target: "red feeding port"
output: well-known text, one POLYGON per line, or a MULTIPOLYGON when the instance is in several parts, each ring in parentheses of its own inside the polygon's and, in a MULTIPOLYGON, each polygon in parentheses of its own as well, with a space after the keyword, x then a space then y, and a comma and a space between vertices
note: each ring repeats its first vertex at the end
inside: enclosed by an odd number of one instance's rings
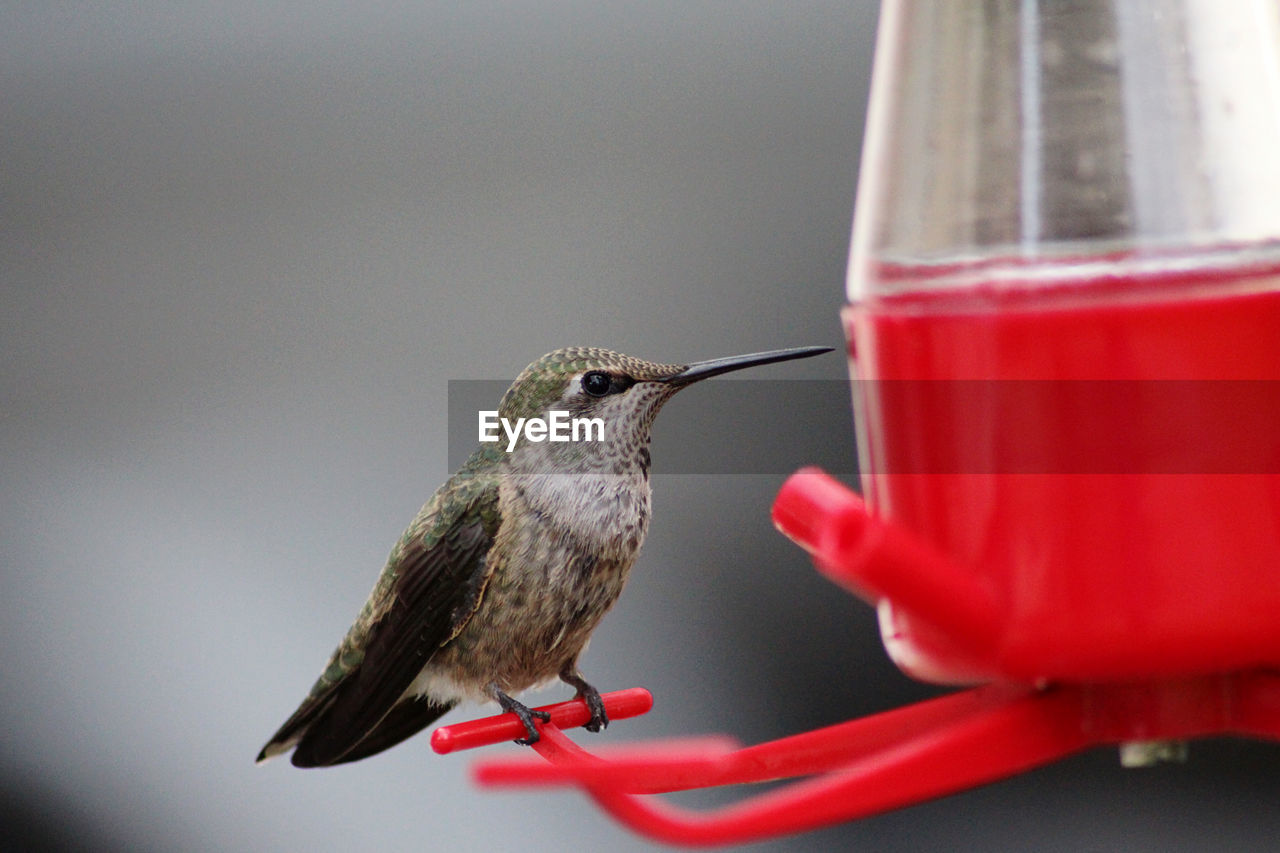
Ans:
MULTIPOLYGON (((533 756, 483 761, 475 772, 483 784, 574 784, 620 821, 651 837, 676 844, 734 844, 851 820, 1006 777, 1099 744, 1119 745, 1125 765, 1179 757, 1186 739, 1224 734, 1280 740, 1280 121, 1280 49, 1246 4, 1037 1, 972 4, 885 0, 882 7, 844 310, 862 495, 812 468, 793 474, 776 498, 772 519, 831 579, 878 609, 883 646, 900 669, 921 680, 965 687, 947 696, 742 749, 718 739, 639 746, 612 756, 587 754, 561 731, 588 719, 585 707, 554 711, 533 756), (693 813, 653 796, 667 791, 791 778, 799 780, 719 809, 693 813)), ((522 729, 495 717, 493 737, 514 738, 522 729)), ((461 726, 436 733, 444 743, 462 742, 461 726)))

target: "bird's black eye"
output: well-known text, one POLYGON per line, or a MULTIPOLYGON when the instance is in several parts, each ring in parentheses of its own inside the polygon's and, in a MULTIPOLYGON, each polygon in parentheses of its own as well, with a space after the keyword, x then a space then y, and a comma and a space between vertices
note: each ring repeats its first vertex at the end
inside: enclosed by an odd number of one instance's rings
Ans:
POLYGON ((589 395, 595 397, 600 397, 604 396, 609 392, 611 385, 611 378, 607 373, 599 371, 592 371, 587 373, 582 377, 581 384, 584 391, 589 395))

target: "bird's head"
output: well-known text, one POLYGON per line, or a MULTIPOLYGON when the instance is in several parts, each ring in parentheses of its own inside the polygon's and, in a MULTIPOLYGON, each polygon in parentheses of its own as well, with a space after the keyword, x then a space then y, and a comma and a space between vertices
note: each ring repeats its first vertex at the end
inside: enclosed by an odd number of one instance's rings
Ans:
POLYGON ((667 364, 650 362, 601 348, 571 347, 550 352, 527 366, 503 396, 498 415, 514 426, 520 419, 541 419, 553 426, 557 418, 570 439, 554 442, 549 436, 533 442, 528 432, 522 434, 514 451, 543 458, 560 471, 575 469, 622 473, 625 466, 636 464, 647 470, 651 427, 660 408, 679 390, 703 379, 744 368, 816 355, 830 350, 824 347, 793 348, 686 364, 667 364))

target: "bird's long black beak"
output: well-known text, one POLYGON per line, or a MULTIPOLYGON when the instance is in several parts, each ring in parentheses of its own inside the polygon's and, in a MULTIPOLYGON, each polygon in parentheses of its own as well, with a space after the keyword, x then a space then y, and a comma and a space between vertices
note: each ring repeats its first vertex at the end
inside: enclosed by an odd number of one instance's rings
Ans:
POLYGON ((831 351, 832 347, 799 347, 716 359, 690 364, 684 370, 667 378, 663 381, 676 386, 683 386, 713 376, 750 367, 790 360, 810 357, 831 351))

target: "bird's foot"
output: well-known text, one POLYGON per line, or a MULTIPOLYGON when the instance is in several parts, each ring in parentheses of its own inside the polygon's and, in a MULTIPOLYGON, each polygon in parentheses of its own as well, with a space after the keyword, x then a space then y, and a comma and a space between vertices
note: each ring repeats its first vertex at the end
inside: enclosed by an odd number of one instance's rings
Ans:
POLYGON ((591 715, 590 719, 583 727, 593 733, 597 733, 608 727, 609 721, 606 709, 602 698, 598 690, 585 681, 576 671, 567 668, 558 675, 563 681, 576 689, 578 697, 586 703, 591 715))
POLYGON ((591 714, 591 719, 583 726, 590 732, 597 733, 608 727, 609 721, 603 700, 597 690, 589 685, 586 691, 580 691, 579 695, 586 703, 591 714))
POLYGON ((505 712, 514 713, 523 725, 527 734, 527 738, 515 739, 515 743, 528 746, 537 743, 541 737, 540 733, 533 721, 535 717, 545 723, 549 723, 551 718, 548 712, 531 709, 522 703, 512 698, 500 690, 494 689, 494 696, 505 712))

